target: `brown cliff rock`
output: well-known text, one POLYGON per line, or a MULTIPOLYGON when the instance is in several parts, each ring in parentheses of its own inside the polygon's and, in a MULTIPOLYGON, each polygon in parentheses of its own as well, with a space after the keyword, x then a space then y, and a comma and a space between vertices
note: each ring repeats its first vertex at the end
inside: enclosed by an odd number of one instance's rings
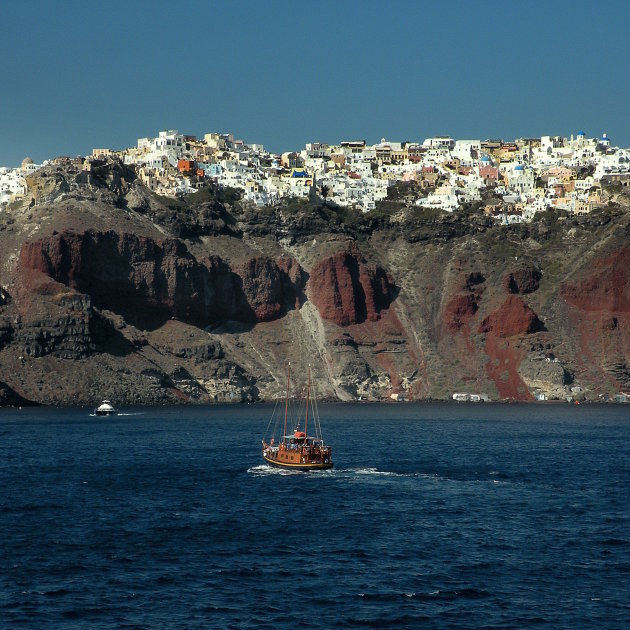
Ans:
POLYGON ((533 400, 533 397, 518 370, 526 356, 525 350, 512 343, 512 340, 500 338, 507 335, 496 335, 490 332, 487 336, 484 346, 484 350, 489 360, 485 363, 485 369, 488 376, 494 383, 501 399, 524 400, 533 400))
POLYGON ((368 264, 355 252, 340 252, 321 261, 312 268, 308 284, 311 298, 323 318, 327 319, 341 326, 346 326, 367 321, 375 321, 379 319, 381 311, 388 308, 392 300, 393 286, 382 268, 368 264))
POLYGON ((486 280, 485 276, 481 272, 477 271, 473 271, 466 276, 464 283, 464 288, 469 291, 473 291, 478 285, 483 284, 486 280))
POLYGON ((102 350, 106 347, 118 349, 115 333, 110 323, 94 309, 91 297, 54 280, 38 270, 30 270, 25 276, 29 279, 21 288, 17 299, 18 315, 12 324, 10 340, 18 346, 20 354, 26 357, 42 357, 50 355, 63 359, 82 359, 102 350))
POLYGON ((615 390, 627 390, 630 386, 630 305, 630 247, 626 247, 611 255, 594 261, 576 272, 574 281, 561 285, 559 292, 569 307, 568 318, 573 331, 572 339, 576 349, 575 368, 593 382, 611 382, 615 390))
POLYGON ((448 331, 454 333, 458 331, 464 326, 469 323, 470 319, 475 315, 479 307, 475 296, 471 294, 465 295, 457 295, 450 299, 445 307, 443 313, 443 318, 448 331))
POLYGON ((88 231, 81 234, 67 231, 41 240, 25 244, 21 249, 19 262, 22 278, 28 282, 28 270, 37 270, 79 292, 92 295, 97 306, 122 314, 132 321, 147 325, 173 317, 200 323, 208 322, 223 315, 225 311, 233 312, 240 301, 234 294, 234 281, 227 266, 220 259, 209 258, 203 266, 191 256, 182 242, 170 239, 158 243, 149 238, 126 233, 88 231), (220 293, 223 297, 220 307, 213 308, 212 298, 220 293))
POLYGON ((201 325, 232 319, 245 322, 265 321, 276 317, 295 304, 295 296, 302 288, 302 272, 289 262, 283 263, 288 271, 284 271, 273 261, 261 258, 252 259, 235 273, 219 256, 210 256, 201 262, 194 258, 181 240, 167 239, 157 242, 150 238, 127 233, 89 231, 81 233, 66 231, 47 238, 24 244, 20 252, 19 264, 23 284, 27 290, 33 286, 33 272, 39 272, 81 293, 91 295, 96 306, 122 314, 130 320, 148 326, 156 325, 171 317, 201 325), (291 280, 289 270, 297 281, 291 280))
POLYGON ((21 396, 4 382, 0 381, 0 407, 9 406, 15 407, 32 406, 36 406, 37 404, 21 396))
POLYGON ((586 278, 561 285, 560 294, 568 303, 583 311, 601 311, 613 313, 630 313, 630 246, 610 256, 597 260, 588 267, 589 272, 586 278))
POLYGON ((478 332, 483 333, 487 333, 491 332, 500 337, 509 337, 517 335, 525 335, 543 330, 544 326, 534 311, 518 296, 510 295, 501 307, 493 312, 484 319, 479 328, 478 332))
POLYGON ((539 287, 542 275, 539 269, 532 267, 526 267, 510 272, 504 276, 503 285, 507 292, 513 294, 527 294, 536 291, 539 287))
POLYGON ((275 319, 294 306, 302 291, 304 283, 302 271, 298 264, 292 259, 282 259, 279 264, 267 258, 255 257, 235 269, 242 282, 242 287, 248 303, 253 312, 257 322, 268 321, 275 319))

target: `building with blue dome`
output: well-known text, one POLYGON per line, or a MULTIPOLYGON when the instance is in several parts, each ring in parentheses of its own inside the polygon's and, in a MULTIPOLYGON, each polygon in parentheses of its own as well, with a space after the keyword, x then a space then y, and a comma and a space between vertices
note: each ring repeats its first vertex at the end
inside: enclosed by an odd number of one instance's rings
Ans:
POLYGON ((511 174, 508 174, 509 185, 512 191, 521 195, 529 195, 533 194, 535 187, 535 177, 533 171, 529 170, 526 170, 524 164, 516 163, 512 169, 511 174))

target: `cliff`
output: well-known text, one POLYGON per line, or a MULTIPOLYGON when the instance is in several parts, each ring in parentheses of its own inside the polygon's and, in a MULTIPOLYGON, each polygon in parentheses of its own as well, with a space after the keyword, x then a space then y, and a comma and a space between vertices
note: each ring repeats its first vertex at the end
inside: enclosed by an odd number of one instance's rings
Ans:
POLYGON ((583 218, 541 214, 533 224, 501 227, 476 214, 442 215, 388 201, 367 216, 320 201, 290 200, 275 208, 248 208, 235 192, 209 187, 183 200, 162 199, 144 188, 131 170, 116 162, 104 162, 88 173, 69 161, 59 161, 29 176, 29 196, 0 214, 0 404, 92 404, 107 396, 118 404, 226 401, 270 399, 282 392, 286 365, 291 360, 298 382, 310 362, 322 396, 346 400, 360 396, 376 400, 402 393, 407 399, 446 398, 456 391, 483 393, 494 399, 530 400, 536 395, 600 399, 630 388, 630 216, 626 204, 612 205, 583 218))

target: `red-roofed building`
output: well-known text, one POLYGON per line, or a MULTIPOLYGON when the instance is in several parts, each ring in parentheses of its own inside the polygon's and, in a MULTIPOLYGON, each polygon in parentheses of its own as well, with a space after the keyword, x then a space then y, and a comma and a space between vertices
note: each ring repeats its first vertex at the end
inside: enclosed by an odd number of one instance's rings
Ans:
POLYGON ((191 160, 179 159, 177 166, 178 170, 182 173, 193 171, 196 167, 195 162, 191 160))
POLYGON ((481 166, 479 170, 479 174, 481 178, 485 181, 497 181, 499 177, 499 172, 498 168, 491 166, 481 166))

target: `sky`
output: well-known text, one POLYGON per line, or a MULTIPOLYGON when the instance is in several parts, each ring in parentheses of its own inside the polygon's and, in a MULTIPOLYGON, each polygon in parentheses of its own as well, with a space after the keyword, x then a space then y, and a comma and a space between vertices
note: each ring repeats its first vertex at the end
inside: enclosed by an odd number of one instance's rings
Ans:
POLYGON ((412 141, 445 134, 462 139, 513 138, 585 133, 589 137, 600 137, 605 131, 615 145, 630 147, 630 0, 457 0, 363 1, 323 0, 317 2, 186 0, 111 0, 107 2, 6 0, 0 11, 0 166, 18 166, 27 155, 37 162, 60 155, 86 155, 95 147, 118 149, 136 145, 137 139, 168 129, 199 136, 209 132, 233 133, 239 139, 263 144, 271 151, 299 150, 312 141, 334 143, 350 139, 412 141))

